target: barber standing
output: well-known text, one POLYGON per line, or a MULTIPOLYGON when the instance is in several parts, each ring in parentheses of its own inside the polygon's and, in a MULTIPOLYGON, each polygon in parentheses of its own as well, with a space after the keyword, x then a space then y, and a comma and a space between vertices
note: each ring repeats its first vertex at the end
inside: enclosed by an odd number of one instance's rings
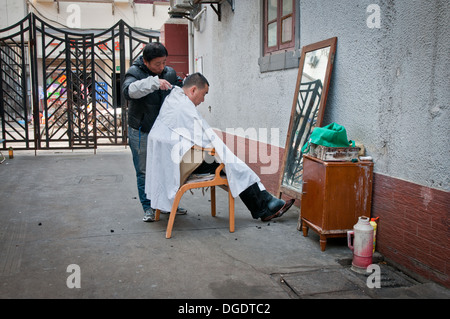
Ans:
MULTIPOLYGON (((128 135, 130 148, 132 152, 133 162, 136 172, 138 192, 140 201, 144 211, 144 222, 154 222, 155 211, 150 207, 150 200, 146 197, 145 190, 146 161, 147 155, 147 137, 158 115, 163 102, 173 85, 182 86, 182 80, 176 74, 173 68, 166 66, 166 62, 168 53, 165 47, 159 42, 151 42, 146 45, 143 51, 143 55, 134 61, 133 65, 129 69, 126 74, 122 89, 125 98, 130 101, 128 111, 128 135)), ((179 208, 178 213, 185 214, 186 210, 179 208)))

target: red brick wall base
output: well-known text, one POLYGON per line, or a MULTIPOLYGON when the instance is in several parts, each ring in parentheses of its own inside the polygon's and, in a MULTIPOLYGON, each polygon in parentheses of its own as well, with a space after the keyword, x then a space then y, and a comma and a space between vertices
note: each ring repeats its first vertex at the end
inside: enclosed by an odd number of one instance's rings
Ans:
POLYGON ((258 175, 269 193, 277 195, 281 168, 280 167, 283 159, 284 149, 268 144, 229 134, 216 130, 216 133, 222 138, 226 145, 258 175))
POLYGON ((380 217, 378 225, 377 240, 377 250, 386 257, 426 279, 439 283, 450 288, 450 230, 449 226, 450 200, 450 193, 379 174, 374 174, 372 213, 372 217, 380 217))

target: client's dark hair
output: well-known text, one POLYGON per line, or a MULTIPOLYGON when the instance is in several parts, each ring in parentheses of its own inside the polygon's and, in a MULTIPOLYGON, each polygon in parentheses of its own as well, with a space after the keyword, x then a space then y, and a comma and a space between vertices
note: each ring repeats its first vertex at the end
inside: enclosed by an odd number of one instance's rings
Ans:
POLYGON ((158 42, 149 42, 144 48, 143 53, 143 57, 145 61, 150 62, 152 59, 160 57, 164 57, 168 56, 168 52, 164 45, 158 42))
POLYGON ((197 72, 197 73, 192 74, 190 75, 184 80, 183 87, 189 88, 190 87, 195 86, 199 88, 204 88, 207 84, 209 87, 209 83, 208 81, 202 74, 197 72))

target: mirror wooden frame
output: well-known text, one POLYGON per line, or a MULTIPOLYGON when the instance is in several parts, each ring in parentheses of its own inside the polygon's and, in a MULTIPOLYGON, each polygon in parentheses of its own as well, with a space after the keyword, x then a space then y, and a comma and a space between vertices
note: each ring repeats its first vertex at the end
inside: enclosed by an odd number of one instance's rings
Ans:
POLYGON ((295 134, 294 122, 294 118, 296 114, 296 108, 298 101, 301 82, 307 53, 325 48, 330 47, 326 70, 324 79, 322 92, 319 105, 319 109, 316 122, 315 127, 320 127, 322 124, 329 87, 336 49, 337 37, 332 38, 302 47, 302 50, 297 79, 295 92, 291 112, 289 125, 280 173, 278 193, 279 199, 283 194, 291 198, 295 198, 301 200, 301 189, 298 190, 282 184, 283 182, 288 155, 290 148, 292 134, 295 134))

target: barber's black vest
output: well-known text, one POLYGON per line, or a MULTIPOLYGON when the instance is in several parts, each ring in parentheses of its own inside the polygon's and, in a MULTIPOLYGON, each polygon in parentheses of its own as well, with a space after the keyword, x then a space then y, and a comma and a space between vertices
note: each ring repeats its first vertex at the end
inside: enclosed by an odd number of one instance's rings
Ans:
MULTIPOLYGON (((157 76, 153 73, 145 66, 142 56, 136 60, 127 72, 123 86, 123 91, 125 98, 129 100, 128 117, 128 125, 135 129, 139 129, 143 132, 148 133, 151 129, 158 115, 165 98, 170 92, 170 90, 158 90, 139 99, 131 99, 128 94, 128 87, 135 79, 140 80, 144 79, 150 76, 157 76)), ((181 81, 177 77, 175 70, 173 68, 166 66, 159 77, 168 81, 173 85, 180 85, 181 81)))

